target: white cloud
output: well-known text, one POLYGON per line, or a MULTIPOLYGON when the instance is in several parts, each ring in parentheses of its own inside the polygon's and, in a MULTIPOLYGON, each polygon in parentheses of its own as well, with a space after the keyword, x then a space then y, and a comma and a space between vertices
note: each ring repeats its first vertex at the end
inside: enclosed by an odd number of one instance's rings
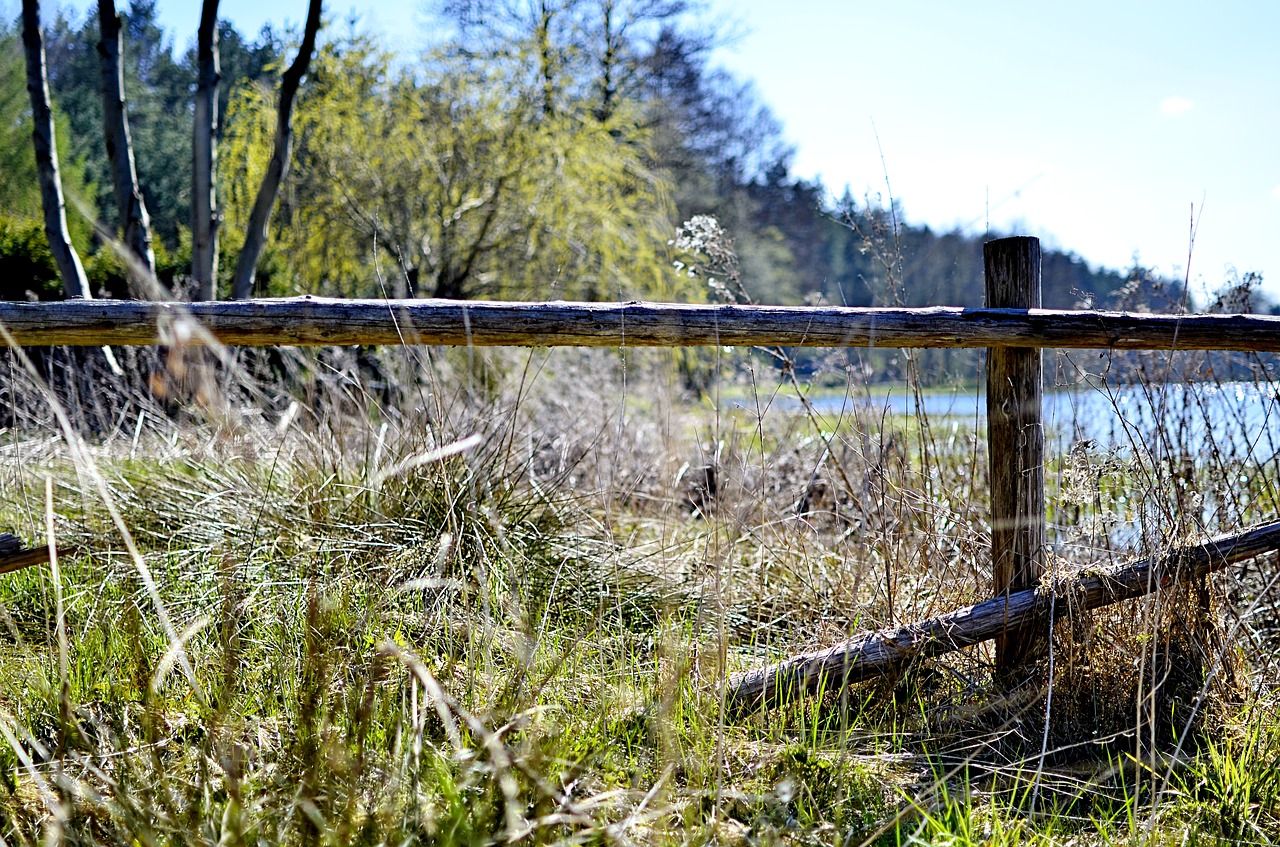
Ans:
POLYGON ((1271 189, 1271 196, 1275 198, 1280 199, 1280 183, 1271 189))
POLYGON ((1191 100, 1178 96, 1170 96, 1161 101, 1160 108, 1163 113, 1168 116, 1176 116, 1184 113, 1193 108, 1194 104, 1191 100))

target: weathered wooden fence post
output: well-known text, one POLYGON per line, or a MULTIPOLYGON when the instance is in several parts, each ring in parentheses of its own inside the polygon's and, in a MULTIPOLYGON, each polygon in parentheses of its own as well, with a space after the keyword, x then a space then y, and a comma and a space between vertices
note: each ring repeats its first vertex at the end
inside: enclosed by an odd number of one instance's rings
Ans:
MULTIPOLYGON (((1036 586, 1043 571, 1045 550, 1044 443, 1042 416, 1042 355, 1039 348, 992 348, 987 351, 987 413, 990 459, 992 543, 994 594, 999 597, 1036 586)), ((984 245, 986 307, 1023 310, 1041 307, 1041 252, 1039 240, 1033 237, 1013 237, 991 241, 984 245)), ((997 668, 1009 672, 1024 665, 1044 647, 1025 630, 1010 629, 995 641, 997 668)))

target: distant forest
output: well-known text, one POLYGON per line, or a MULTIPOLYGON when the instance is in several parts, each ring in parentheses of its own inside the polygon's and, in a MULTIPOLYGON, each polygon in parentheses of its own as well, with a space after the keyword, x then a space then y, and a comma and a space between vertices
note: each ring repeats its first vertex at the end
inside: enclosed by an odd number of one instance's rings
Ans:
MULTIPOLYGON (((293 115, 294 149, 253 287, 254 295, 410 296, 463 298, 740 300, 777 304, 982 305, 982 240, 997 233, 939 232, 905 221, 893 200, 854 197, 795 175, 783 128, 749 83, 710 64, 719 33, 684 0, 564 0, 536 5, 510 0, 442 0, 435 5, 436 48, 417 56, 390 56, 358 22, 326 19, 293 115)), ((123 10, 124 85, 138 178, 154 231, 157 277, 179 297, 190 297, 193 116, 198 66, 192 33, 169 33, 160 26, 154 0, 138 0, 123 10)), ((78 20, 57 16, 44 22, 46 54, 73 240, 84 259, 93 296, 128 296, 124 265, 101 234, 121 231, 104 137, 98 15, 78 20)), ((298 49, 299 35, 267 28, 251 36, 220 20, 216 190, 218 214, 217 296, 226 296, 255 193, 270 156, 280 75, 298 49)), ((0 297, 57 299, 63 290, 42 229, 20 25, 0 30, 0 297)), ((1256 276, 1237 281, 1216 303, 1192 303, 1179 280, 1160 279, 1143 268, 1095 269, 1075 255, 1049 250, 1043 264, 1044 306, 1177 310, 1273 310, 1258 297, 1256 276)), ((942 372, 955 370, 949 351, 936 351, 942 372)))

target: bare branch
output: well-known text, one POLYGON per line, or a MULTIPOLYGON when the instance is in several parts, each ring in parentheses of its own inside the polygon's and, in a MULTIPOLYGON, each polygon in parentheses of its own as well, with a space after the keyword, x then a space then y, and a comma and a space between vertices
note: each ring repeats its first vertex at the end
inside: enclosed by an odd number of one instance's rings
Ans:
POLYGON ((247 228, 245 243, 238 258, 232 286, 232 298, 237 299, 248 299, 252 294, 256 270, 267 241, 268 233, 267 228, 281 184, 289 166, 292 147, 292 113, 299 87, 311 60, 320 23, 322 0, 310 0, 307 20, 298 54, 282 78, 273 153, 257 195, 247 228))

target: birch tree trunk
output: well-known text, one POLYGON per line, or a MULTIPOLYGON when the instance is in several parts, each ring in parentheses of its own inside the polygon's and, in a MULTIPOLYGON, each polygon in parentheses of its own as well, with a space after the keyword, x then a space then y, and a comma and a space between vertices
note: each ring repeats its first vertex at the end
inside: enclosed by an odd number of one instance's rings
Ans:
POLYGON ((54 122, 51 108, 38 0, 23 0, 23 42, 26 61, 27 86, 32 106, 34 150, 40 182, 46 235, 63 283, 68 298, 86 298, 91 296, 83 265, 70 240, 56 152, 54 122))
POLYGON ((218 0, 203 0, 197 43, 198 78, 194 109, 192 212, 192 276, 196 286, 193 299, 204 301, 216 300, 219 218, 215 188, 217 159, 216 140, 218 124, 217 104, 220 75, 217 23, 218 0))
POLYGON ((310 0, 307 20, 298 54, 282 77, 273 152, 254 204, 246 231, 245 243, 239 255, 233 279, 232 294, 233 299, 247 299, 252 296, 256 268, 266 244, 268 233, 267 228, 281 184, 289 166, 292 144, 291 115, 298 90, 311 60, 320 23, 322 0, 310 0))
POLYGON ((140 299, 147 299, 155 282, 155 266, 150 219, 139 187, 129 129, 123 79, 121 21, 112 0, 98 0, 100 39, 97 46, 102 78, 102 91, 104 110, 104 137, 113 180, 119 223, 123 233, 123 240, 139 265, 131 265, 127 273, 131 294, 140 299))

